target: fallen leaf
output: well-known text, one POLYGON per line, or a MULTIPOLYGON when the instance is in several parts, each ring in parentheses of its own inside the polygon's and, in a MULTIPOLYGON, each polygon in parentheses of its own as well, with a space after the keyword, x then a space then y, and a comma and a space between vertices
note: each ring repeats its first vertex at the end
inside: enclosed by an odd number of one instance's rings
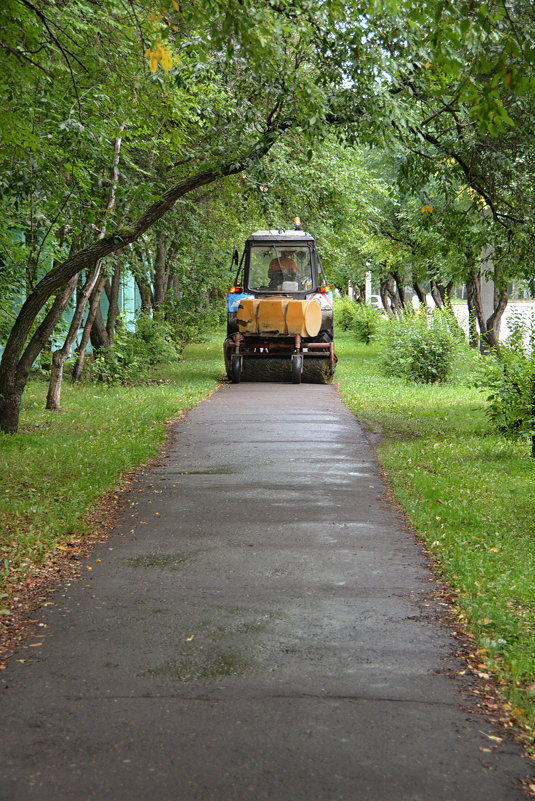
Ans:
POLYGON ((186 638, 186 641, 189 642, 193 641, 193 640, 195 636, 196 635, 191 635, 190 637, 186 638))

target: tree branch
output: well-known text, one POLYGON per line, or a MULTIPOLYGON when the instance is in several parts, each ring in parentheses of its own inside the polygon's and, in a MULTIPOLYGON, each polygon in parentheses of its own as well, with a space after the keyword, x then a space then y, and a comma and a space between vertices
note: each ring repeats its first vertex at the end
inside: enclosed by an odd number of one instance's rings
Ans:
POLYGON ((40 70, 49 77, 51 77, 51 73, 44 67, 36 62, 28 56, 24 52, 12 47, 2 40, 0 40, 0 47, 15 55, 20 61, 26 61, 31 64, 35 67, 40 70))

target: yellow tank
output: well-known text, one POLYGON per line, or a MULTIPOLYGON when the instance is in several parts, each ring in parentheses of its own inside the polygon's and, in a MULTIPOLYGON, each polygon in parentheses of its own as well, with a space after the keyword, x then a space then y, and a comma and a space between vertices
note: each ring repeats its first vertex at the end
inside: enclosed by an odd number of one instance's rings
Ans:
POLYGON ((245 298, 240 303, 237 315, 237 325, 241 334, 267 335, 272 336, 290 336, 315 337, 321 329, 322 315, 319 303, 315 300, 299 300, 287 298, 245 298))

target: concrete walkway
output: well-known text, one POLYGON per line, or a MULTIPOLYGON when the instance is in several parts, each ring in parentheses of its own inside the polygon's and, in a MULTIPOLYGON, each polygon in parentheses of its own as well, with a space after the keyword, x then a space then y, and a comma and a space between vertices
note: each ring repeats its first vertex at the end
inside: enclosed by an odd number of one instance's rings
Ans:
POLYGON ((242 384, 227 386, 189 413, 159 466, 144 473, 128 493, 128 505, 110 541, 99 545, 82 567, 82 578, 59 590, 41 614, 38 634, 2 674, 3 694, 0 706, 0 800, 5 801, 330 801, 520 801, 525 798, 516 783, 531 770, 515 744, 493 745, 485 718, 470 714, 458 680, 445 673, 458 670, 451 633, 436 620, 437 609, 426 561, 400 516, 384 499, 385 489, 370 442, 331 386, 242 384))

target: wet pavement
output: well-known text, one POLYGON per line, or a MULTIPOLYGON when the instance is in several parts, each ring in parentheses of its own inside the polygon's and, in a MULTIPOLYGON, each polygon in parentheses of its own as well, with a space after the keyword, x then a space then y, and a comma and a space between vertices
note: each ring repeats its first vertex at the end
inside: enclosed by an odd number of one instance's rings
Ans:
POLYGON ((109 541, 100 544, 83 564, 81 579, 61 588, 39 615, 37 634, 3 671, 0 710, 0 801, 247 801, 520 801, 526 797, 516 785, 531 769, 515 744, 488 740, 494 733, 484 717, 469 712, 473 699, 463 693, 452 633, 436 619, 440 611, 425 558, 398 511, 386 501, 386 489, 372 449, 361 427, 330 386, 267 384, 227 385, 187 415, 159 465, 144 472, 127 493, 127 505, 109 541))

